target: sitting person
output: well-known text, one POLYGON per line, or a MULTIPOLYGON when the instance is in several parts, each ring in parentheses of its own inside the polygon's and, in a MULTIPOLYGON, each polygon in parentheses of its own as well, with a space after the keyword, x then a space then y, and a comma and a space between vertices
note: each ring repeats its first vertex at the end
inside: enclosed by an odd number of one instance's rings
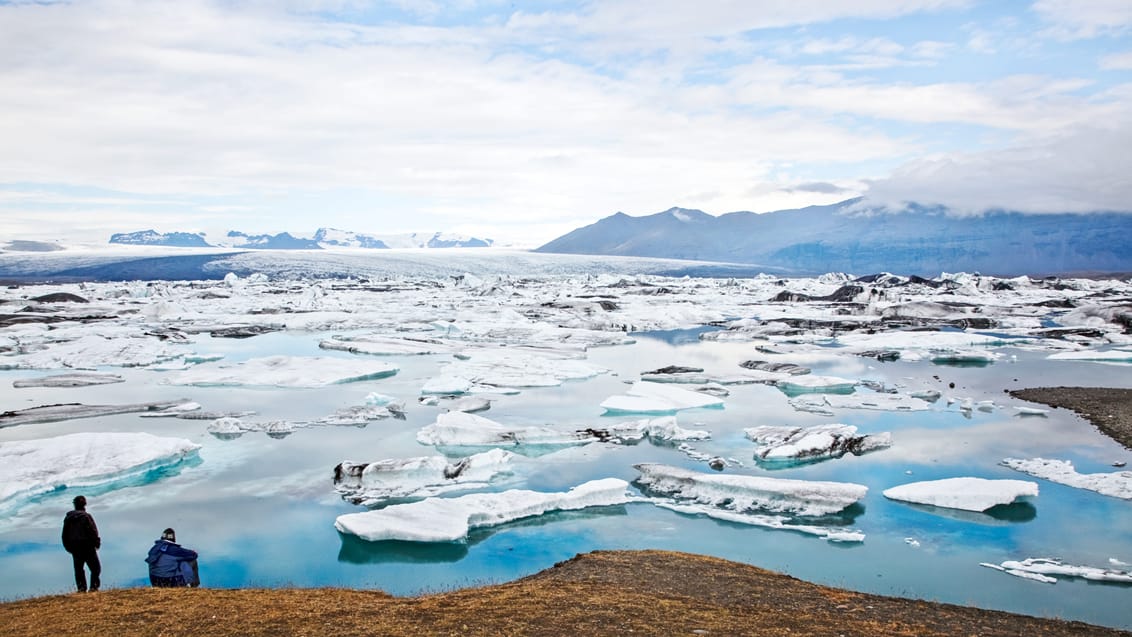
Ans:
POLYGON ((166 527, 160 539, 156 540, 145 559, 149 566, 150 584, 155 587, 170 587, 199 586, 199 579, 197 561, 199 553, 182 547, 176 543, 175 530, 166 527))

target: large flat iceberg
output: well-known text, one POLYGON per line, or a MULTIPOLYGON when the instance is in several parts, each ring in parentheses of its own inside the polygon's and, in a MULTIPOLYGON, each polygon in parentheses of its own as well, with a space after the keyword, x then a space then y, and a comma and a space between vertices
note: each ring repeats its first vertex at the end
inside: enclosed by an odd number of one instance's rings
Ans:
POLYGON ((301 388, 319 387, 336 384, 376 379, 394 375, 398 370, 397 366, 383 362, 364 359, 316 357, 270 356, 232 364, 203 364, 165 378, 161 382, 178 385, 211 386, 267 386, 301 388))
POLYGON ((1059 580, 1052 575, 1059 575, 1069 577, 1077 577, 1096 582, 1109 583, 1132 584, 1132 571, 1065 564, 1060 560, 1048 558, 1029 558, 1021 561, 1009 560, 1005 561, 1000 564, 982 563, 980 565, 1020 577, 1048 583, 1055 583, 1059 580))
POLYGON ((175 465, 196 454, 201 446, 181 438, 160 437, 146 433, 77 433, 52 438, 0 443, 0 508, 49 492, 65 488, 105 485, 136 476, 158 468, 175 465))
POLYGON ((628 413, 661 415, 674 413, 681 410, 705 407, 723 407, 724 401, 718 397, 698 392, 685 390, 666 383, 639 381, 632 384, 625 395, 609 397, 599 405, 609 413, 628 413))
POLYGON ((370 541, 396 540, 420 542, 457 542, 465 540, 472 529, 494 526, 555 511, 625 504, 630 501, 627 482, 616 478, 607 478, 584 483, 564 492, 538 492, 526 490, 511 490, 498 493, 471 494, 453 498, 429 498, 419 502, 392 505, 379 510, 342 515, 337 518, 335 526, 338 531, 370 541))
POLYGON ((958 477, 946 479, 916 482, 902 485, 885 490, 883 494, 886 498, 913 503, 978 512, 984 511, 998 505, 1007 505, 1015 502, 1018 498, 1037 497, 1039 492, 1038 485, 1034 482, 1015 480, 992 480, 973 477, 958 477))
POLYGON ((1105 495, 1132 501, 1132 471, 1122 471, 1106 473, 1082 474, 1077 472, 1070 461, 1043 458, 1025 459, 1006 458, 1000 463, 1006 467, 1057 483, 1077 488, 1089 490, 1105 495))
POLYGON ((599 437, 587 431, 561 431, 547 427, 537 426, 516 427, 503 425, 487 418, 464 412, 451 411, 438 414, 435 422, 421 429, 415 438, 422 444, 443 447, 514 447, 526 445, 535 446, 555 446, 583 444, 598 441, 599 437))
POLYGON ((483 487, 499 478, 510 474, 515 454, 501 449, 492 449, 482 453, 451 460, 443 456, 425 456, 401 459, 389 459, 366 463, 344 461, 334 468, 335 489, 352 503, 373 507, 393 499, 423 498, 458 490, 469 490, 483 487))

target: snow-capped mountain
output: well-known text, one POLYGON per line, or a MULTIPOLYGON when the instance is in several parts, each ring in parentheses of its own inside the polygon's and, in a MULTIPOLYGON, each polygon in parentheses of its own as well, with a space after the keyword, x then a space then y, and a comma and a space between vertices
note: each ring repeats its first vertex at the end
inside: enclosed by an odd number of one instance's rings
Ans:
POLYGON ((135 245, 168 246, 175 247, 209 247, 202 233, 173 232, 167 233, 158 233, 152 229, 128 233, 117 233, 110 235, 109 244, 135 245))
POLYGON ((297 236, 287 232, 275 234, 251 234, 234 230, 228 232, 221 241, 213 245, 205 241, 203 233, 170 232, 161 234, 153 230, 113 234, 110 239, 111 244, 164 246, 169 247, 225 247, 245 249, 271 249, 276 250, 342 248, 376 249, 415 248, 491 247, 494 240, 442 232, 395 234, 380 236, 330 228, 319 228, 312 237, 297 236))
POLYGON ((933 276, 943 272, 975 271, 999 275, 1098 272, 1132 272, 1132 213, 1041 214, 995 211, 976 216, 958 216, 943 208, 910 205, 900 212, 867 206, 859 198, 835 204, 761 214, 737 211, 716 217, 697 210, 677 208, 639 218, 618 213, 571 232, 536 249, 540 252, 660 257, 752 264, 806 274, 836 271, 862 273, 885 271, 933 276))
POLYGON ((227 246, 254 249, 322 249, 316 240, 296 237, 285 231, 274 235, 265 234, 252 235, 233 230, 227 233, 227 246))

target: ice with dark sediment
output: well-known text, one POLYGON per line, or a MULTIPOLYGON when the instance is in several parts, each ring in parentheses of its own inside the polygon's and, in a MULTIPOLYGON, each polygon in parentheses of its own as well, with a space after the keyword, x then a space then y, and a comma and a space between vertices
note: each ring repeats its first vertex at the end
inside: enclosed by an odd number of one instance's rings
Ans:
POLYGON ((1003 561, 999 564, 987 563, 980 563, 980 565, 1016 576, 1045 583, 1055 583, 1059 580, 1055 576, 1080 578, 1100 583, 1132 584, 1132 571, 1117 569, 1066 564, 1061 560, 1049 558, 1029 558, 1020 561, 1014 560, 1003 561))
POLYGON ((16 388, 59 388, 82 387, 119 383, 124 382, 124 378, 116 374, 87 372, 71 372, 73 373, 57 374, 39 377, 17 379, 11 384, 16 388))
POLYGON ((161 379, 162 383, 178 385, 209 386, 264 386, 306 388, 384 378, 396 374, 399 368, 393 364, 368 359, 284 356, 280 355, 254 359, 232 364, 202 364, 185 371, 174 373, 161 379))
POLYGON ((87 487, 107 487, 117 483, 146 476, 151 471, 176 465, 197 454, 200 445, 181 438, 161 437, 146 433, 113 432, 101 433, 86 432, 65 435, 52 438, 16 441, 0 443, 0 508, 18 506, 30 498, 66 488, 87 487))
POLYGON ((1077 472, 1071 461, 1039 458, 1026 459, 1007 458, 1001 461, 1002 465, 1033 476, 1068 486, 1092 491, 1104 495, 1128 500, 1132 500, 1132 471, 1084 474, 1077 472))
POLYGON ((580 484, 565 492, 541 492, 525 490, 510 490, 497 493, 478 493, 449 498, 432 497, 416 502, 391 505, 381 509, 338 516, 334 526, 339 532, 356 536, 367 541, 397 540, 415 542, 463 542, 471 530, 496 526, 513 521, 542 515, 550 512, 622 505, 631 501, 626 480, 606 478, 580 484))
POLYGON ((634 465, 641 475, 636 482, 649 493, 668 497, 680 502, 710 506, 738 513, 776 513, 794 516, 815 517, 839 513, 864 498, 868 490, 867 486, 851 483, 784 479, 750 475, 714 474, 699 473, 678 467, 652 463, 634 465))
POLYGON ((399 355, 413 355, 450 354, 459 349, 461 345, 434 339, 374 335, 345 337, 338 336, 320 341, 318 346, 323 349, 344 351, 363 354, 388 356, 399 355))
POLYGON ((336 490, 348 501, 370 507, 377 506, 393 500, 420 499, 454 491, 483 488, 511 474, 516 455, 503 449, 492 449, 481 453, 454 459, 443 456, 427 456, 399 459, 387 459, 374 462, 342 462, 334 468, 334 482, 336 490))
POLYGON ((186 404, 187 400, 179 400, 151 402, 147 403, 100 405, 90 405, 78 403, 72 403, 45 405, 0 413, 0 428, 29 424, 54 422, 119 414, 145 412, 157 413, 186 404))
POLYGON ((591 432, 581 431, 563 431, 543 426, 507 426, 478 415, 457 411, 450 411, 438 414, 435 422, 418 431, 416 438, 420 444, 449 448, 472 447, 500 447, 507 448, 529 446, 539 447, 576 445, 599 441, 598 437, 591 432))
POLYGON ((931 405, 926 399, 914 397, 910 395, 873 393, 856 393, 851 395, 837 394, 804 394, 793 397, 788 401, 796 410, 830 416, 835 414, 834 409, 855 409, 885 411, 906 412, 926 411, 931 409, 931 405))
POLYGON ((595 432, 601 439, 616 442, 633 442, 647 439, 657 442, 680 442, 706 440, 711 438, 710 431, 686 429, 678 426, 676 416, 666 416, 657 418, 636 420, 608 425, 588 430, 595 432))
POLYGON ((986 479, 974 477, 958 477, 954 478, 909 483, 886 489, 882 494, 887 498, 917 504, 979 512, 985 511, 995 506, 1012 504, 1022 499, 1037 497, 1040 489, 1036 483, 1027 481, 1002 479, 986 479))
POLYGON ((671 414, 682 410, 707 407, 712 408, 722 407, 725 403, 721 398, 705 393, 686 390, 664 383, 639 381, 632 384, 624 395, 611 396, 599 405, 609 413, 657 415, 671 414))
POLYGON ((835 423, 808 427, 792 426, 761 426, 744 429, 745 436, 756 444, 755 459, 769 465, 816 461, 840 457, 848 453, 859 455, 892 446, 892 433, 859 434, 856 426, 835 423))

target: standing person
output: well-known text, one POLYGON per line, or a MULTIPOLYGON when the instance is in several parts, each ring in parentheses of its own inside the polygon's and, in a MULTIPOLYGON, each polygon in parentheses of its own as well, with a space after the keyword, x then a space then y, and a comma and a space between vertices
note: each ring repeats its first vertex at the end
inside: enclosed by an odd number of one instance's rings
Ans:
POLYGON ((170 587, 199 586, 199 579, 197 565, 198 554, 194 551, 183 547, 176 543, 175 531, 171 528, 167 528, 163 531, 161 539, 156 540, 145 559, 149 566, 149 573, 151 585, 155 587, 170 587))
POLYGON ((93 518, 86 510, 87 501, 84 496, 78 495, 73 500, 74 509, 66 514, 63 524, 61 536, 64 549, 72 555, 76 587, 79 592, 86 592, 88 588, 84 566, 90 570, 90 592, 99 591, 101 567, 97 552, 101 544, 97 527, 93 518))

